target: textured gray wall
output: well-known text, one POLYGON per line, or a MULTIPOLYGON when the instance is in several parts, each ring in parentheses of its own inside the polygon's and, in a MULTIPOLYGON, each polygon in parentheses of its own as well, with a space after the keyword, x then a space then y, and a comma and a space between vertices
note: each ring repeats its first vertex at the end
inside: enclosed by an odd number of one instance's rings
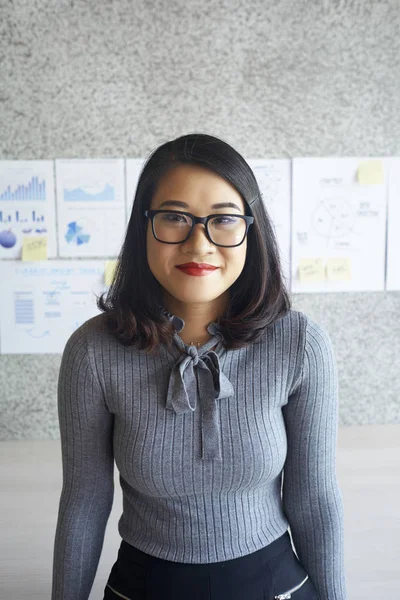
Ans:
MULTIPOLYGON (((210 0, 146 0, 0 0, 1 68, 0 111, 1 120, 0 159, 37 159, 71 157, 141 157, 166 140, 195 130, 221 136, 247 157, 338 156, 400 155, 400 4, 398 0, 274 0, 210 0)), ((400 423, 400 292, 293 295, 293 305, 326 326, 335 344, 340 378, 340 419, 343 424, 400 423)), ((58 438, 56 387, 60 356, 50 355, 32 356, 0 356, 1 439, 58 438)))

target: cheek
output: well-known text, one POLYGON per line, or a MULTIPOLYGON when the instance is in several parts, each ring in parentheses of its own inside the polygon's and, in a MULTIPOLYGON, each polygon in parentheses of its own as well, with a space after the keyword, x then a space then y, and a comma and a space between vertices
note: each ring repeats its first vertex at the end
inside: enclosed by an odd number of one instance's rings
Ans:
POLYGON ((235 249, 231 249, 234 251, 227 257, 227 262, 232 265, 232 273, 239 275, 242 271, 244 267, 246 259, 247 248, 247 244, 243 243, 243 244, 235 249))
POLYGON ((147 245, 147 259, 149 267, 153 274, 159 278, 165 276, 171 268, 171 265, 180 262, 177 260, 173 261, 174 246, 158 242, 154 237, 151 231, 147 233, 146 247, 147 245))

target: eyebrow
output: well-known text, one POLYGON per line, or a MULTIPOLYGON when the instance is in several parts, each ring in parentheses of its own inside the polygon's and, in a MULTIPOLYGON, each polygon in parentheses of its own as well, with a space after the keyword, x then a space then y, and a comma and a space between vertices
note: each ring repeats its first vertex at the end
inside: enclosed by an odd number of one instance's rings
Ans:
MULTIPOLYGON (((164 206, 176 206, 184 208, 189 208, 188 204, 182 201, 172 200, 166 200, 158 207, 160 208, 164 206)), ((211 209, 226 208, 233 208, 239 210, 241 213, 241 208, 234 203, 230 202, 226 202, 222 203, 212 204, 211 209)))

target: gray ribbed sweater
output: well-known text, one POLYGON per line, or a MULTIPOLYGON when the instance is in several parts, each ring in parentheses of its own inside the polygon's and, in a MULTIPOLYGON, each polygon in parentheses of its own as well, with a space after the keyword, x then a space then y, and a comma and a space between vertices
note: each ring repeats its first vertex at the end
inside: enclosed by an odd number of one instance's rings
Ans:
POLYGON ((233 559, 256 551, 277 539, 290 527, 296 552, 318 591, 319 600, 345 600, 343 505, 335 471, 338 413, 338 389, 337 368, 330 338, 323 328, 302 312, 293 310, 265 330, 262 340, 239 350, 225 350, 217 322, 208 326, 212 338, 199 349, 186 345, 179 335, 185 322, 162 309, 175 326, 173 351, 161 347, 157 356, 146 355, 144 351, 121 345, 106 329, 103 314, 90 318, 69 337, 63 353, 58 382, 58 409, 62 449, 63 481, 54 546, 52 600, 88 600, 104 541, 105 530, 113 502, 113 475, 114 459, 119 471, 123 497, 123 512, 117 527, 122 538, 145 553, 167 560, 188 563, 209 563, 233 559))

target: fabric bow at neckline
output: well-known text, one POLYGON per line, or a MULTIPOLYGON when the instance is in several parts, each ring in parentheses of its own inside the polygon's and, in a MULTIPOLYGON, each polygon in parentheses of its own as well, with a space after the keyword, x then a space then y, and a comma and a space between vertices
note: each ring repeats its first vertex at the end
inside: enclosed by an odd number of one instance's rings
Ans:
MULTIPOLYGON (((217 401, 234 395, 234 390, 231 383, 221 370, 218 355, 215 351, 203 347, 203 351, 193 346, 187 346, 184 353, 179 358, 172 369, 168 386, 166 409, 173 411, 179 415, 196 410, 196 399, 198 394, 201 405, 202 445, 202 459, 221 459, 220 432, 217 401)), ((212 340, 206 343, 206 347, 210 345, 212 340)))
POLYGON ((169 319, 174 328, 174 341, 176 345, 182 352, 171 370, 166 401, 166 409, 174 412, 178 415, 192 412, 196 410, 197 397, 199 396, 201 415, 202 458, 210 460, 221 458, 219 415, 217 401, 234 395, 234 390, 231 383, 221 370, 218 354, 212 349, 218 342, 224 338, 218 321, 214 321, 207 326, 207 331, 213 337, 199 348, 185 344, 179 334, 185 328, 185 321, 181 318, 166 310, 163 305, 159 305, 161 313, 169 319))

